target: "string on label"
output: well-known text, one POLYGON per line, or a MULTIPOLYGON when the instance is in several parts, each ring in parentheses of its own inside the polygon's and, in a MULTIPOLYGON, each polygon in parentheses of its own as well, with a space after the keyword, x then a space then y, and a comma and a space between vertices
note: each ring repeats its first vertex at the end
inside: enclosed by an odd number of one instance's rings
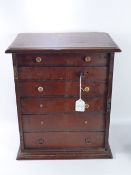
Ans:
POLYGON ((82 112, 86 111, 85 110, 85 103, 81 98, 81 93, 82 87, 81 89, 82 80, 82 76, 80 73, 79 87, 79 98, 75 103, 75 111, 82 112))

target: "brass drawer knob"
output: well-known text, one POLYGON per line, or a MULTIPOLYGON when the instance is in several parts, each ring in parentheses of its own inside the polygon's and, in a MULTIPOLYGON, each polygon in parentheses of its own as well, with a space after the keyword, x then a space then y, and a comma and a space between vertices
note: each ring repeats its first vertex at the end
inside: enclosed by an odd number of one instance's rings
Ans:
POLYGON ((40 124, 43 125, 44 123, 45 122, 41 121, 40 124))
POLYGON ((43 108, 43 104, 40 104, 40 108, 43 108))
POLYGON ((88 109, 89 108, 89 104, 85 104, 85 108, 88 109))
POLYGON ((38 92, 43 92, 44 88, 40 86, 38 88, 38 92))
POLYGON ((85 58, 85 62, 91 62, 91 57, 87 56, 85 58))
POLYGON ((89 92, 90 91, 90 87, 88 86, 87 85, 84 89, 85 92, 89 92))
POLYGON ((88 123, 87 119, 84 123, 87 125, 88 123))
POLYGON ((36 57, 36 62, 39 63, 43 60, 42 59, 41 57, 36 57))

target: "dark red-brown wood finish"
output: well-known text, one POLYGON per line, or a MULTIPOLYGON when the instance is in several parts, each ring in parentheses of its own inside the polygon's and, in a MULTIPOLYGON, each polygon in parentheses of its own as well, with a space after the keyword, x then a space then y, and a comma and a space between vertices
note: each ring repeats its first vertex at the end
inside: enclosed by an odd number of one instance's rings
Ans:
POLYGON ((91 158, 111 158, 112 156, 108 141, 109 135, 110 112, 111 108, 112 79, 113 75, 113 70, 114 52, 120 52, 120 50, 107 33, 70 33, 42 34, 38 34, 19 34, 16 39, 6 51, 6 53, 12 53, 13 59, 14 74, 18 115, 20 138, 20 148, 18 154, 17 159, 68 159, 91 158), (86 104, 85 112, 75 112, 75 102, 79 97, 79 78, 82 74, 82 98, 86 104))

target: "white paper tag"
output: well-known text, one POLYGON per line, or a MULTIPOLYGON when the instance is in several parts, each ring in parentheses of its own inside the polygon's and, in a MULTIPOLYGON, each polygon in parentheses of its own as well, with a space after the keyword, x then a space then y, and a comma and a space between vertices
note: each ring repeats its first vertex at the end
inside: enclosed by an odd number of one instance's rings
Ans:
POLYGON ((81 99, 80 99, 76 101, 75 104, 75 111, 84 112, 85 110, 85 102, 81 99))

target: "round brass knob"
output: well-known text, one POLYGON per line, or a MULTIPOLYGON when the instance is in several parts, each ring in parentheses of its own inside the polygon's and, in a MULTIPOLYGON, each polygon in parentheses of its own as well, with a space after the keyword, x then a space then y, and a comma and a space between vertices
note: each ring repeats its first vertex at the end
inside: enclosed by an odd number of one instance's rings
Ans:
POLYGON ((43 92, 44 88, 40 86, 38 88, 38 92, 43 92))
POLYGON ((85 92, 89 92, 90 91, 90 87, 88 86, 87 85, 84 89, 85 92))
POLYGON ((40 108, 43 108, 43 104, 40 104, 40 108))
POLYGON ((85 104, 85 108, 88 109, 89 108, 89 104, 85 104))
POLYGON ((91 62, 91 57, 87 56, 85 58, 85 62, 91 62))
POLYGON ((36 57, 36 62, 39 63, 43 60, 42 59, 41 57, 36 57))
POLYGON ((87 124, 88 123, 87 119, 84 123, 87 124))
POLYGON ((40 124, 43 125, 44 123, 45 122, 41 121, 40 124))

